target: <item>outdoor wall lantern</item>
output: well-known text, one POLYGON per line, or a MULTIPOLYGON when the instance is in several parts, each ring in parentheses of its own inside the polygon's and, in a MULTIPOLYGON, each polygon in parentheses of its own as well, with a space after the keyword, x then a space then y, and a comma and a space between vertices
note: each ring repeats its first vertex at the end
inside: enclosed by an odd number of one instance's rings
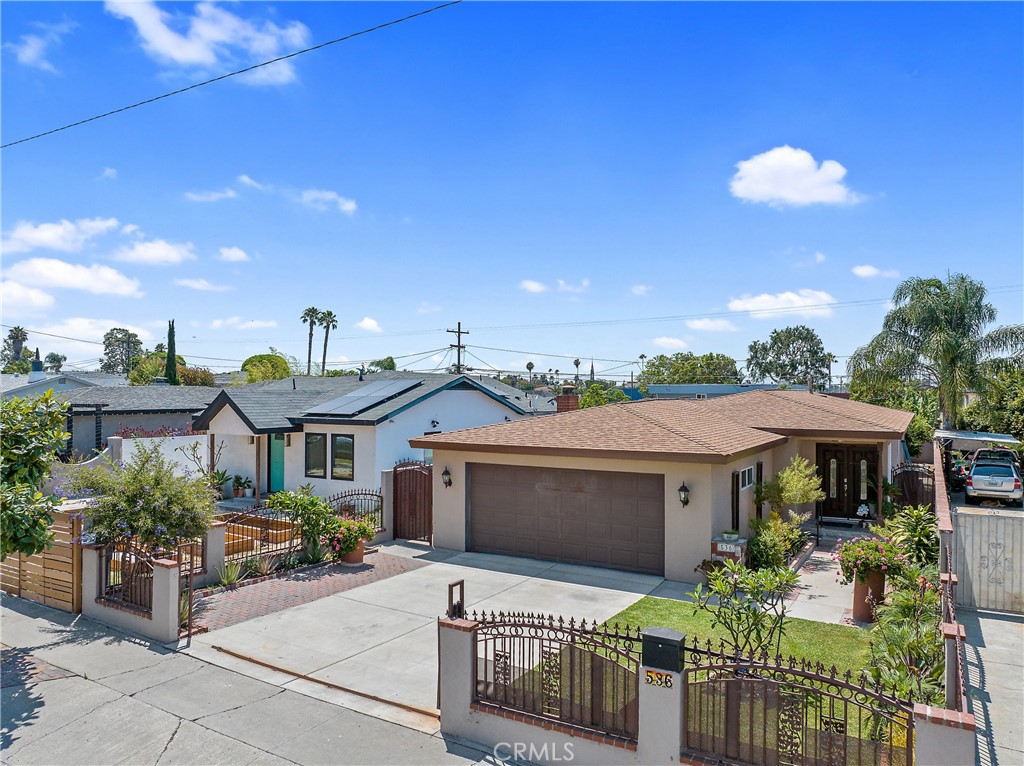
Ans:
POLYGON ((681 503, 685 508, 689 503, 690 495, 690 491, 684 482, 680 486, 678 490, 679 498, 681 503))
POLYGON ((445 488, 450 488, 452 485, 452 480, 451 473, 446 466, 441 475, 442 481, 445 488))

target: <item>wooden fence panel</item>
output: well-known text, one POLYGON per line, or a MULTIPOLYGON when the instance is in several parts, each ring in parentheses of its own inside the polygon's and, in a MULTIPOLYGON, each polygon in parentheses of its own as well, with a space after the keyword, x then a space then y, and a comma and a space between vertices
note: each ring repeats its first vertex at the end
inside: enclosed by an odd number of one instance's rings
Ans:
POLYGON ((32 601, 73 613, 81 613, 82 573, 82 555, 80 545, 76 542, 81 537, 81 520, 60 512, 54 514, 54 545, 43 553, 28 557, 17 554, 8 557, 0 566, 0 586, 4 592, 32 601))

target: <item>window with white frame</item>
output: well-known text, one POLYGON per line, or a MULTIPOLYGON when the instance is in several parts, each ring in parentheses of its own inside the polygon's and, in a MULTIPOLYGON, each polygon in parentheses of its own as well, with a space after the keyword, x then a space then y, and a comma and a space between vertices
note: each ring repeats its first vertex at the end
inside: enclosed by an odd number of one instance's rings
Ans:
POLYGON ((742 470, 740 476, 740 490, 751 487, 755 482, 755 468, 751 466, 742 470))

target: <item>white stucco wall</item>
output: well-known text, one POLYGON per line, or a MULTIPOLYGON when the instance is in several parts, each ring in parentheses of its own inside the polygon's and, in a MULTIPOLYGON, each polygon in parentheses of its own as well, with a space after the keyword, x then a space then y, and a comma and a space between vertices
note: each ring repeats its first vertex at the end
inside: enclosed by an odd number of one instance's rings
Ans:
POLYGON ((168 437, 136 438, 123 438, 121 442, 121 459, 126 462, 130 461, 140 449, 150 448, 156 446, 163 457, 169 462, 177 466, 176 472, 183 473, 185 469, 195 473, 198 469, 188 456, 191 444, 198 444, 199 453, 204 465, 208 462, 208 440, 206 434, 199 435, 168 437))

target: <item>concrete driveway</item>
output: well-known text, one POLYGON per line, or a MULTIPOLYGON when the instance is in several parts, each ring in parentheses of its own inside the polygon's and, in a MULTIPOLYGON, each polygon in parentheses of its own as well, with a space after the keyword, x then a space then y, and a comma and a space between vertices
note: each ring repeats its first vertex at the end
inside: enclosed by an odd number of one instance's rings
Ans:
POLYGON ((464 579, 467 610, 522 611, 605 621, 646 594, 676 596, 684 587, 655 576, 501 556, 438 550, 415 544, 394 543, 384 546, 383 554, 409 556, 432 562, 428 566, 193 638, 186 652, 210 662, 283 687, 431 733, 436 732, 437 636, 436 619, 447 610, 447 584, 464 579), (263 663, 353 690, 347 693, 257 664, 263 663), (369 699, 359 693, 410 706, 419 712, 369 699), (257 661, 243 660, 218 650, 216 646, 257 661))

